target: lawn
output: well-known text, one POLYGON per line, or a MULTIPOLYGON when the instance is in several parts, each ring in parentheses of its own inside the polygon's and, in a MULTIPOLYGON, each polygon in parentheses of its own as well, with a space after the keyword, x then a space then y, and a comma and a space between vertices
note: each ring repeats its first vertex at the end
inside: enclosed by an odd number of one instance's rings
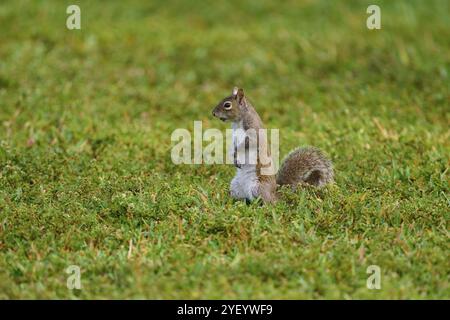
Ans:
POLYGON ((0 299, 68 298, 235 299, 413 299, 450 299, 449 264, 450 46, 450 5, 448 1, 375 1, 381 7, 381 30, 368 30, 366 9, 374 1, 86 1, 2 0, 0 10, 0 299), (232 165, 178 165, 171 163, 171 133, 178 128, 193 129, 193 121, 203 121, 203 129, 218 128, 223 131, 229 126, 212 117, 211 110, 236 84, 243 87, 268 128, 280 129, 280 155, 299 145, 315 145, 330 155, 336 170, 336 183, 324 189, 283 190, 282 200, 275 205, 247 204, 231 200, 228 185, 235 172, 232 165), (81 30, 66 29, 66 6, 77 3, 81 9, 81 30), (366 269, 373 264, 381 268, 381 290, 368 290, 366 269), (66 269, 72 264, 80 267, 82 289, 68 290, 66 269))

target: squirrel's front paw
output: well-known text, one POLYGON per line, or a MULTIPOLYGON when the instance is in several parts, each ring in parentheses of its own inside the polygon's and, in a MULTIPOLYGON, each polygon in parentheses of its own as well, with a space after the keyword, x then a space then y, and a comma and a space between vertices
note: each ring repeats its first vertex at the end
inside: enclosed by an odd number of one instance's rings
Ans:
POLYGON ((235 167, 240 168, 241 168, 241 165, 238 161, 236 154, 234 154, 233 161, 235 167))

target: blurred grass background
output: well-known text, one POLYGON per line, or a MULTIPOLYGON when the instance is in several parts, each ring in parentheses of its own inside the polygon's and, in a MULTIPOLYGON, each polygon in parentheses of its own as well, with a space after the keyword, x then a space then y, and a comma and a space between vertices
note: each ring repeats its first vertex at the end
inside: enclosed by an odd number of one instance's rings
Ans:
POLYGON ((5 0, 0 5, 0 298, 375 298, 449 298, 449 244, 448 237, 449 199, 450 6, 448 1, 211 1, 45 1, 5 0), (228 195, 228 185, 235 171, 231 166, 176 166, 170 161, 170 135, 175 128, 193 128, 193 120, 202 120, 204 129, 228 126, 211 118, 212 107, 236 85, 243 86, 268 128, 280 128, 281 156, 302 143, 323 148, 332 158, 336 168, 336 185, 322 191, 304 190, 285 194, 279 205, 262 207, 233 202, 228 195), (81 266, 83 290, 67 290, 65 269, 70 265, 81 266), (379 264, 382 272, 382 290, 366 289, 366 267, 379 264), (382 30, 366 29, 367 6, 374 3, 381 7, 382 30), (81 9, 81 30, 66 29, 66 6, 77 3, 81 9))

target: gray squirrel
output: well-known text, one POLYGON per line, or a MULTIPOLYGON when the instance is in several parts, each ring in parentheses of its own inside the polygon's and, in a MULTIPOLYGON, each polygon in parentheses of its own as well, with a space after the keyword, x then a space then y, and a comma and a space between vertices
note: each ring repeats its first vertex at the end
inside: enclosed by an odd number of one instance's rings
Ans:
POLYGON ((264 128, 260 117, 246 97, 242 88, 235 87, 230 95, 221 100, 212 111, 213 116, 223 121, 228 121, 232 123, 233 151, 233 158, 237 171, 230 185, 230 193, 233 198, 248 201, 260 198, 266 203, 275 203, 278 199, 277 186, 288 185, 294 187, 305 184, 321 187, 333 181, 334 172, 331 161, 319 149, 312 147, 297 148, 290 152, 282 163, 277 174, 263 174, 263 170, 268 168, 267 162, 260 161, 262 153, 271 160, 267 141, 264 136, 247 134, 252 130, 257 131, 264 128), (256 162, 247 161, 248 157, 242 162, 239 153, 243 151, 248 156, 252 145, 249 141, 256 139, 256 162))

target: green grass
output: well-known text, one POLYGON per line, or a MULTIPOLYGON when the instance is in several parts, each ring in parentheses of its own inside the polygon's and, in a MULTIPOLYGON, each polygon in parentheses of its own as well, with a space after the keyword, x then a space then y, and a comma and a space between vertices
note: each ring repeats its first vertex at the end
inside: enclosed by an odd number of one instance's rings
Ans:
POLYGON ((366 7, 374 1, 292 1, 267 3, 262 1, 168 1, 43 1, 2 0, 0 11, 0 298, 291 298, 379 299, 384 298, 449 298, 449 219, 450 89, 450 21, 448 1, 375 1, 382 9, 382 30, 373 31, 366 29, 366 7), (227 125, 212 118, 211 111, 216 102, 229 93, 234 85, 243 86, 268 127, 280 129, 281 156, 298 145, 310 144, 321 148, 331 156, 336 168, 336 184, 323 190, 283 191, 283 200, 274 206, 247 205, 230 200, 228 185, 235 171, 230 165, 174 165, 170 160, 171 132, 177 128, 193 129, 193 120, 202 120, 204 129, 217 127, 224 131, 227 125), (66 30, 66 6, 75 3, 81 5, 82 31, 66 30), (82 290, 67 290, 65 268, 75 264, 81 267, 82 290), (367 266, 380 265, 382 290, 366 289, 367 266))

